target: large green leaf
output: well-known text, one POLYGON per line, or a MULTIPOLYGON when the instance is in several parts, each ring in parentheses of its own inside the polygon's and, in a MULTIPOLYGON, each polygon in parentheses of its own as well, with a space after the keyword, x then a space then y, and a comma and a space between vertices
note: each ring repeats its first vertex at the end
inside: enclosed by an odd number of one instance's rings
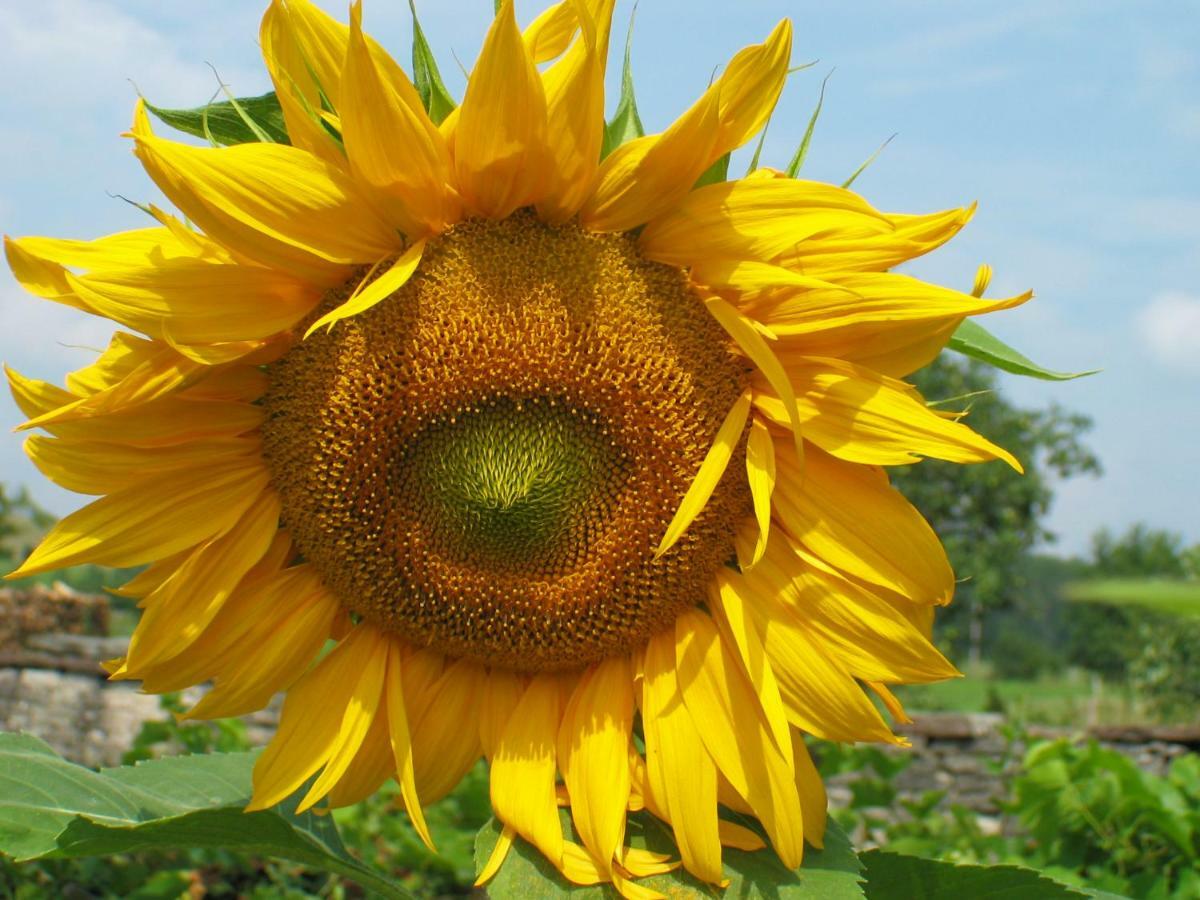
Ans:
POLYGON ((1054 381, 1069 380, 1094 374, 1099 370, 1071 373, 1056 372, 1040 366, 993 335, 975 321, 966 319, 959 325, 947 346, 951 349, 970 357, 990 364, 1004 371, 1019 375, 1054 381))
POLYGON ((180 131, 224 145, 230 145, 263 141, 263 134, 272 142, 286 144, 290 142, 280 105, 275 93, 271 92, 260 96, 226 100, 191 109, 171 109, 161 108, 147 102, 145 107, 166 124, 180 131))
MULTIPOLYGON (((699 881, 681 869, 662 875, 638 879, 637 884, 671 896, 735 897, 739 900, 862 900, 860 864, 844 833, 830 820, 823 852, 807 847, 804 863, 799 871, 788 870, 769 849, 753 853, 727 849, 723 853, 726 876, 731 880, 724 892, 699 881)), ((578 886, 569 884, 536 849, 518 837, 501 868, 486 886, 488 895, 496 900, 596 900, 620 897, 610 885, 578 886)), ((669 828, 644 811, 628 816, 627 839, 630 846, 678 856, 669 828)), ((493 819, 481 829, 476 839, 476 869, 480 872, 489 858, 502 830, 500 824, 493 819)), ((564 832, 578 841, 567 810, 559 810, 564 832)))
POLYGON ((859 857, 866 868, 866 895, 869 900, 968 900, 1070 900, 1076 898, 1083 900, 1090 895, 1051 880, 1031 869, 1007 865, 990 866, 964 865, 871 849, 859 857))
POLYGON ((435 124, 440 125, 455 108, 456 104, 442 80, 435 58, 417 18, 414 0, 409 0, 413 23, 413 45, 412 49, 414 84, 429 116, 435 124))
POLYGON ((294 800, 268 810, 248 814, 241 811, 249 799, 254 753, 213 754, 166 758, 98 772, 65 761, 41 740, 25 734, 0 733, 0 852, 19 861, 56 857, 102 856, 137 851, 188 848, 220 848, 287 859, 350 878, 383 897, 400 898, 408 894, 350 856, 342 844, 330 816, 294 813, 294 800))
POLYGON ((631 50, 635 15, 631 14, 626 41, 622 74, 621 89, 618 105, 612 119, 606 125, 602 143, 601 158, 607 157, 610 153, 625 142, 644 135, 645 131, 636 107, 633 78, 631 67, 631 50))

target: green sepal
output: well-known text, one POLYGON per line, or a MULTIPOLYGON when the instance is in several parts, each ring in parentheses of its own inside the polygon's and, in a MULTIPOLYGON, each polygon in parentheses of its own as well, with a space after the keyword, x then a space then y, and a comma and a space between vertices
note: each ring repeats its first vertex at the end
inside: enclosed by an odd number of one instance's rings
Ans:
POLYGON ((412 54, 414 85, 430 118, 436 125, 440 125, 457 106, 441 78, 435 57, 428 43, 418 20, 414 0, 409 0, 413 23, 413 43, 412 54))
POLYGON ((867 881, 865 889, 867 900, 966 900, 1077 900, 1083 900, 1092 895, 1056 882, 1032 869, 1011 865, 962 865, 879 850, 870 850, 861 855, 867 881))
POLYGON ((247 143, 263 142, 263 135, 270 142, 285 144, 290 143, 281 107, 275 93, 270 92, 256 97, 236 98, 211 103, 192 109, 167 109, 145 102, 146 108, 165 124, 179 131, 198 137, 205 138, 218 145, 233 145, 247 143))
MULTIPOLYGON (((739 900, 862 900, 861 867, 846 835, 831 819, 827 825, 823 851, 806 845, 803 866, 795 872, 786 868, 769 848, 750 853, 727 848, 723 850, 724 872, 731 882, 724 891, 699 881, 680 867, 665 874, 635 879, 638 885, 674 897, 735 897, 739 900)), ((503 864, 484 888, 492 900, 595 900, 620 897, 612 885, 579 886, 570 884, 536 848, 517 837, 503 864)), ((626 845, 679 858, 669 826, 644 811, 628 815, 626 845)), ((476 840, 476 872, 480 872, 489 859, 503 829, 494 818, 479 831, 476 840)), ((565 835, 578 843, 569 810, 561 809, 558 816, 565 835)), ((751 826, 751 822, 738 817, 739 823, 751 826)))
POLYGON ((851 175, 841 186, 844 189, 849 189, 858 178, 868 167, 874 163, 884 150, 894 139, 898 135, 894 133, 885 140, 851 175))
POLYGON ((727 181, 731 155, 728 151, 700 175, 694 185, 693 189, 708 185, 727 181))
POLYGON ((786 171, 787 176, 796 179, 806 159, 815 128, 822 110, 827 82, 833 73, 832 69, 823 79, 820 89, 818 101, 810 118, 801 142, 786 171))
POLYGON ((270 809, 251 813, 242 812, 251 795, 251 773, 257 753, 214 753, 161 759, 97 772, 64 760, 42 741, 30 735, 0 732, 0 852, 18 861, 99 856, 150 850, 218 848, 292 860, 317 870, 341 874, 383 898, 404 898, 411 895, 352 857, 341 842, 331 816, 294 812, 299 794, 270 809))
POLYGON ((631 65, 631 49, 636 8, 630 17, 624 54, 620 98, 612 120, 605 127, 601 152, 601 160, 605 158, 615 149, 626 142, 644 135, 645 131, 636 106, 631 65))
POLYGON ((947 344, 948 348, 967 356, 989 364, 1008 373, 1052 381, 1064 381, 1095 374, 1101 370, 1092 370, 1074 373, 1052 371, 1040 366, 989 332, 982 326, 969 318, 960 324, 947 344))

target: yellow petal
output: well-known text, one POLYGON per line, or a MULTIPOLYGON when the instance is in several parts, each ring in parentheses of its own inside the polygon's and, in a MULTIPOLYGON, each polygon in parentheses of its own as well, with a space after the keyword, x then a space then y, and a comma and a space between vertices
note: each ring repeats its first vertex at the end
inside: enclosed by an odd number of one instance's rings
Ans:
POLYGON ((380 710, 374 717, 357 753, 341 778, 328 794, 328 803, 331 808, 340 808, 358 803, 374 794, 395 772, 395 762, 389 741, 387 716, 380 710))
POLYGON ((344 166, 345 160, 336 140, 321 123, 323 98, 336 106, 339 98, 340 74, 346 55, 347 29, 306 0, 273 0, 264 15, 260 28, 260 42, 266 67, 271 77, 284 115, 291 144, 314 154, 335 166, 344 166))
POLYGON ((413 674, 412 678, 405 678, 404 690, 412 743, 415 785, 424 804, 434 803, 452 790, 475 763, 481 752, 478 736, 479 710, 486 674, 482 667, 465 660, 459 660, 444 671, 427 693, 423 714, 418 717, 409 698, 423 681, 420 664, 410 666, 413 656, 405 659, 405 675, 413 674))
POLYGON ((967 208, 949 210, 928 215, 912 216, 890 214, 885 217, 892 228, 883 231, 861 228, 854 231, 847 229, 825 235, 818 240, 799 241, 780 253, 775 263, 790 268, 799 269, 815 277, 853 271, 885 271, 937 248, 953 237, 973 217, 974 205, 967 208))
MULTIPOLYGON (((953 319, 941 324, 921 321, 896 323, 874 328, 857 327, 808 333, 794 343, 803 345, 803 355, 843 359, 884 375, 896 378, 902 378, 933 361, 945 347, 961 320, 953 319)), ((779 356, 786 367, 793 354, 785 349, 779 356)), ((786 347, 792 343, 792 339, 784 339, 781 346, 786 347)))
POLYGON ((144 612, 131 639, 126 664, 128 670, 135 673, 143 666, 155 664, 177 654, 194 642, 211 622, 243 577, 267 552, 278 529, 281 506, 278 496, 268 488, 228 531, 197 548, 170 579, 143 599, 144 612))
MULTIPOLYGON (((358 626, 364 632, 363 641, 367 646, 357 648, 358 677, 353 691, 347 700, 336 738, 330 749, 328 758, 321 773, 297 807, 297 813, 304 811, 326 796, 345 774, 358 753, 375 717, 386 715, 386 709, 380 705, 386 668, 388 640, 381 632, 368 626, 358 626)), ((353 640, 353 631, 339 646, 353 640)))
POLYGON ((717 816, 717 771, 693 720, 685 707, 676 676, 676 637, 673 629, 667 629, 653 636, 648 643, 643 657, 642 707, 645 738, 648 799, 661 806, 672 824, 684 867, 699 878, 712 884, 724 881, 717 816))
MULTIPOLYGON (((806 438, 837 457, 854 462, 882 465, 900 465, 931 457, 957 462, 978 462, 1001 458, 1020 473, 1021 465, 1010 453, 979 435, 965 425, 938 415, 917 398, 909 385, 842 360, 803 357, 790 359, 787 370, 806 438)), ((782 397, 786 406, 790 398, 782 397)))
POLYGON ((721 75, 695 104, 663 133, 631 141, 614 150, 601 164, 596 191, 580 213, 584 225, 594 231, 625 231, 642 224, 675 207, 688 193, 702 173, 724 154, 741 146, 762 128, 775 105, 786 78, 791 51, 792 32, 790 22, 783 19, 764 43, 747 47, 733 57, 721 75))
POLYGON ((572 217, 592 193, 598 176, 600 153, 604 130, 604 81, 609 29, 615 0, 593 0, 595 18, 581 0, 574 0, 581 26, 580 35, 565 57, 549 69, 543 77, 549 121, 555 125, 548 133, 549 150, 553 158, 554 184, 538 204, 539 215, 546 221, 561 222, 572 217))
MULTIPOLYGON (((702 272, 719 272, 715 260, 744 260, 770 263, 785 252, 800 246, 824 244, 831 236, 843 231, 868 234, 891 233, 896 227, 882 214, 853 192, 821 183, 795 180, 749 178, 709 185, 691 192, 674 209, 647 225, 639 240, 639 248, 649 258, 672 265, 687 266, 699 263, 702 272)), ((804 266, 788 267, 811 274, 804 266)))
POLYGON ((352 173, 375 192, 375 201, 381 205, 397 228, 412 239, 439 232, 458 218, 460 206, 450 186, 452 164, 446 142, 425 111, 417 92, 403 72, 389 73, 378 65, 361 30, 361 1, 351 6, 349 41, 341 86, 341 118, 342 134, 352 173))
POLYGON ((469 82, 454 132, 454 152, 458 189, 469 208, 478 214, 497 219, 504 218, 519 207, 537 202, 546 190, 548 168, 553 164, 547 143, 546 99, 541 79, 517 28, 512 0, 505 0, 490 28, 469 82))
POLYGON ((684 496, 654 555, 660 556, 669 550, 702 511, 722 478, 734 451, 741 439, 750 406, 751 394, 745 390, 728 412, 700 468, 684 496))
POLYGON ((480 739, 486 758, 491 759, 508 723, 516 709, 527 686, 527 679, 515 673, 500 669, 493 669, 488 675, 484 688, 484 696, 480 712, 480 739))
POLYGON ((488 859, 478 875, 474 883, 474 887, 480 887, 487 883, 500 870, 511 848, 517 832, 509 826, 505 824, 488 859))
MULTIPOLYGON (((364 738, 379 700, 385 668, 386 641, 374 627, 361 624, 290 689, 285 700, 277 732, 256 762, 253 772, 253 795, 246 811, 264 809, 277 804, 297 790, 304 782, 328 763, 344 771, 364 738)), ((323 776, 314 785, 300 806, 307 808, 331 788, 330 779, 323 776)))
POLYGON ((766 547, 771 517, 771 499, 776 479, 776 469, 773 439, 766 424, 756 416, 752 422, 747 442, 746 467, 758 530, 758 537, 751 558, 742 562, 743 571, 754 566, 761 559, 766 547))
POLYGON ((331 331, 334 324, 343 319, 362 313, 390 296, 407 282, 415 272, 424 253, 425 241, 418 241, 391 262, 389 266, 372 279, 372 272, 362 281, 348 300, 321 316, 305 332, 306 339, 322 326, 331 331))
POLYGON ((788 868, 800 866, 803 850, 803 821, 790 757, 786 759, 775 744, 773 731, 754 688, 722 641, 714 623, 699 611, 683 613, 676 621, 676 646, 678 679, 684 702, 719 770, 750 805, 765 828, 777 853, 788 868))
POLYGON ((522 38, 534 63, 539 65, 555 59, 563 54, 571 44, 571 39, 579 28, 579 21, 574 0, 564 0, 546 9, 523 31, 522 38))
POLYGON ((563 855, 563 839, 555 795, 556 745, 561 715, 561 687, 555 675, 537 675, 531 681, 497 743, 492 760, 490 777, 492 806, 499 818, 536 847, 560 869, 563 855))
POLYGON ((797 786, 805 823, 805 840, 817 849, 822 849, 827 816, 827 796, 822 779, 811 758, 801 734, 797 732, 793 736, 793 755, 797 786))
MULTIPOLYGON (((745 611, 761 635, 789 721, 794 726, 824 739, 848 742, 861 741, 899 742, 848 670, 828 654, 822 642, 808 631, 785 619, 772 619, 762 592, 757 592, 755 602, 745 604, 745 611)), ((762 578, 766 559, 749 577, 762 578)))
POLYGON ((742 664, 742 670, 749 679, 757 696, 776 748, 786 760, 790 762, 790 740, 787 720, 777 682, 766 654, 761 636, 748 617, 745 608, 747 603, 756 602, 756 598, 744 590, 748 582, 737 578, 733 572, 719 571, 709 591, 709 601, 713 619, 729 647, 736 650, 742 664))
POLYGON ((85 562, 118 567, 133 566, 176 553, 231 528, 267 485, 269 475, 258 460, 234 466, 226 464, 165 475, 105 497, 68 516, 55 525, 21 567, 6 577, 17 578, 85 562))
POLYGON ((890 327, 894 324, 918 321, 932 323, 1011 308, 1025 302, 1032 296, 1031 292, 1000 300, 983 301, 966 294, 896 273, 857 273, 838 278, 838 284, 795 291, 756 304, 751 314, 769 327, 779 338, 795 338, 796 349, 803 350, 803 338, 816 333, 838 332, 851 340, 868 336, 874 331, 890 327))
POLYGON ((403 689, 403 661, 398 643, 391 641, 389 647, 385 688, 386 694, 385 699, 393 766, 405 805, 415 830, 430 850, 435 850, 422 810, 416 786, 412 746, 403 689))
MULTIPOLYGON (((853 299, 854 295, 850 289, 779 266, 754 260, 728 259, 718 259, 699 260, 689 271, 692 282, 706 286, 728 298, 734 294, 739 302, 745 303, 761 297, 772 297, 785 290, 791 296, 800 289, 833 291, 842 293, 853 299)), ((759 315, 760 319, 766 321, 767 315, 759 315)))
POLYGON ((289 275, 264 268, 232 264, 214 264, 193 259, 180 258, 137 269, 108 269, 78 278, 67 272, 66 280, 74 292, 93 312, 154 337, 162 337, 168 327, 173 340, 187 345, 258 339, 286 330, 308 313, 319 300, 322 290, 289 275))
POLYGON ((39 427, 51 430, 53 426, 66 422, 93 418, 145 405, 155 400, 165 398, 198 381, 203 374, 200 366, 163 345, 155 345, 158 351, 145 358, 116 383, 97 392, 33 417, 18 427, 22 430, 39 427))
POLYGON ((224 718, 241 715, 263 708, 278 691, 286 690, 301 677, 329 638, 331 625, 340 607, 308 566, 288 570, 250 595, 235 594, 198 644, 204 642, 209 634, 236 633, 234 613, 253 615, 252 625, 218 658, 214 673, 215 685, 187 714, 187 718, 202 719, 224 718))
POLYGON ((777 442, 776 451, 781 461, 774 501, 776 516, 786 532, 816 556, 841 571, 896 592, 922 604, 947 604, 953 595, 954 575, 939 539, 918 511, 897 491, 889 486, 885 476, 869 467, 842 462, 812 447, 806 457, 806 474, 802 480, 792 477, 787 442, 777 442))
POLYGON ((803 444, 801 432, 801 420, 789 376, 761 335, 751 324, 723 299, 713 296, 705 299, 705 304, 711 314, 758 369, 761 375, 776 393, 788 415, 788 421, 781 424, 791 429, 798 458, 803 459, 803 444))
POLYGON ((150 449, 87 441, 73 441, 32 435, 24 443, 25 452, 41 472, 54 483, 76 492, 96 495, 112 493, 163 473, 184 469, 200 464, 260 454, 262 449, 256 440, 245 438, 200 441, 168 447, 150 449))
POLYGON ((844 666, 855 677, 864 681, 925 682, 958 676, 955 669, 909 619, 886 601, 840 577, 801 562, 786 550, 786 542, 773 543, 774 552, 763 560, 761 574, 757 569, 742 581, 748 594, 756 597, 769 617, 805 630, 821 642, 828 655, 844 666))
POLYGON ((614 657, 597 664, 583 674, 564 710, 558 736, 558 763, 570 796, 572 816, 581 839, 605 872, 611 872, 612 862, 623 839, 626 807, 630 791, 628 758, 633 714, 633 679, 628 657, 614 657))
POLYGON ((373 262, 400 249, 401 238, 376 212, 348 174, 296 147, 275 144, 251 143, 219 148, 196 147, 161 139, 152 134, 140 100, 131 134, 135 141, 135 153, 157 185, 185 215, 221 244, 259 262, 329 288, 345 280, 351 265, 373 262))

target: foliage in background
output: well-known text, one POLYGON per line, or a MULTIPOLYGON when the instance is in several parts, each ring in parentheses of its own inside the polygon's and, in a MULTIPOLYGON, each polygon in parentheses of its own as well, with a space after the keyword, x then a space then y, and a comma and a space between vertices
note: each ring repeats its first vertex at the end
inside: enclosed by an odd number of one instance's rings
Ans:
MULTIPOLYGON (((868 746, 816 745, 821 773, 826 779, 852 772, 850 804, 833 815, 860 844, 883 846, 890 851, 957 862, 989 864, 1012 863, 1034 868, 1064 883, 1133 897, 1187 900, 1200 896, 1200 756, 1189 754, 1176 759, 1165 779, 1142 771, 1128 757, 1090 742, 1080 745, 1064 740, 1036 742, 1025 752, 1004 796, 997 798, 1003 814, 996 826, 985 831, 977 814, 960 806, 940 808, 943 791, 931 791, 916 799, 901 799, 895 778, 911 764, 912 756, 868 746)), ((1020 733, 1008 732, 1008 750, 990 764, 997 775, 1009 767, 1020 733)))

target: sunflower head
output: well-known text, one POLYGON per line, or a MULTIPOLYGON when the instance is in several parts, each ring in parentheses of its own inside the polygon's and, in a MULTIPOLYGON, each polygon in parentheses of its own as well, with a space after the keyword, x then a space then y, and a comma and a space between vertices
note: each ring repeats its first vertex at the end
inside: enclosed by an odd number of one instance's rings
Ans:
MULTIPOLYGON (((936 680, 956 673, 929 641, 932 607, 949 602, 955 581, 937 537, 889 483, 886 467, 933 457, 965 463, 1015 459, 958 420, 930 409, 902 377, 935 357, 965 317, 1021 304, 926 284, 891 269, 946 242, 970 219, 971 208, 915 215, 882 212, 853 192, 763 167, 733 180, 712 180, 768 120, 789 73, 790 23, 735 55, 692 107, 662 131, 606 147, 603 90, 613 0, 563 0, 521 30, 509 0, 501 4, 457 107, 422 50, 416 83, 362 28, 358 2, 343 25, 304 0, 273 0, 259 35, 289 140, 206 148, 157 136, 140 102, 129 137, 149 175, 185 218, 150 207, 155 224, 90 242, 25 237, 5 243, 12 270, 31 293, 119 323, 110 348, 59 387, 8 373, 14 396, 29 419, 28 455, 56 483, 99 498, 58 524, 14 576, 81 562, 147 567, 121 591, 140 600, 143 617, 113 675, 161 692, 209 683, 190 717, 239 716, 286 692, 279 732, 256 764, 252 809, 272 805, 308 784, 299 807, 355 803, 395 776, 416 829, 428 840, 421 807, 448 793, 481 755, 491 763, 491 803, 505 831, 480 879, 490 878, 519 834, 577 884, 612 883, 627 896, 647 896, 636 880, 672 864, 626 841, 626 815, 642 809, 673 828, 682 865, 703 882, 723 883, 722 847, 771 848, 791 868, 823 837, 826 802, 805 739, 899 741, 866 692, 903 718, 889 684, 936 680), (755 816, 762 830, 741 826, 726 811, 755 816), (560 826, 559 804, 569 805, 572 830, 560 826)), ((622 121, 639 122, 627 94, 622 121)))

